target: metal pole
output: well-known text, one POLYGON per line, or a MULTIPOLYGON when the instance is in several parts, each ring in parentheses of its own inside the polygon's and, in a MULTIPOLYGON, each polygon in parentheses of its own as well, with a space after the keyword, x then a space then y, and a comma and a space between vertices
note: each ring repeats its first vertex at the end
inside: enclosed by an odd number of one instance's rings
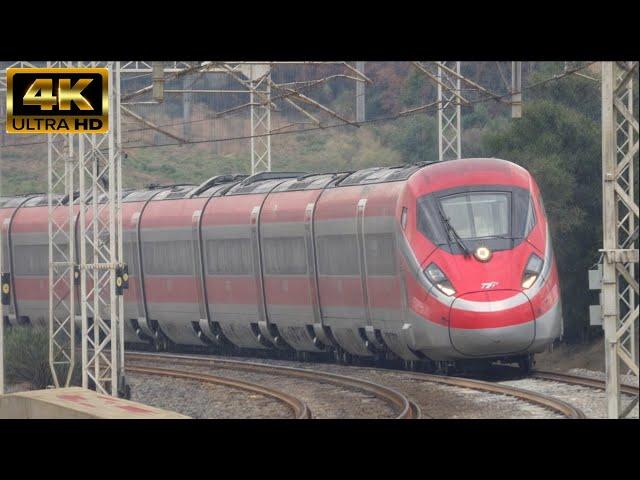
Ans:
MULTIPOLYGON (((5 380, 4 357, 4 305, 0 300, 0 395, 3 395, 5 391, 5 380)), ((2 151, 4 136, 4 129, 0 131, 0 197, 2 193, 2 151)), ((3 243, 3 235, 0 226, 0 273, 4 273, 4 267, 3 260, 4 256, 3 243)), ((4 109, 5 104, 4 91, 0 89, 0 119, 6 119, 4 109)), ((5 87, 2 83, 0 86, 5 87)))
MULTIPOLYGON (((356 122, 364 122, 366 117, 365 108, 365 81, 356 81, 356 122)), ((365 61, 357 61, 356 64, 356 69, 360 72, 364 74, 365 68, 365 61)))
POLYGON ((638 157, 638 121, 632 112, 633 98, 632 79, 639 62, 625 62, 620 67, 614 62, 602 62, 602 164, 603 186, 603 249, 602 315, 605 334, 605 355, 607 379, 607 406, 609 418, 619 418, 628 415, 632 403, 623 408, 620 393, 620 366, 625 365, 629 374, 640 375, 636 351, 638 312, 636 301, 638 293, 638 283, 636 271, 638 262, 637 235, 634 231, 638 220, 638 205, 634 199, 633 169, 638 157))
POLYGON ((460 62, 440 62, 438 66, 438 155, 439 161, 461 158, 461 114, 459 97, 460 89, 460 62), (450 74, 446 69, 452 69, 456 75, 450 74), (447 87, 443 89, 443 85, 447 87))
POLYGON ((86 220, 86 214, 88 210, 87 203, 87 193, 85 181, 86 175, 84 162, 85 154, 85 145, 84 138, 80 135, 78 148, 79 168, 79 235, 80 255, 78 268, 80 272, 80 303, 81 325, 81 354, 82 376, 82 387, 88 389, 88 319, 87 304, 89 300, 87 294, 87 249, 85 238, 87 233, 86 220))
MULTIPOLYGON (((639 363, 636 329, 636 322, 632 322, 629 329, 629 343, 631 356, 637 365, 639 363)), ((635 161, 630 161, 628 168, 628 197, 635 200, 635 186, 634 177, 635 161)), ((633 80, 630 79, 626 88, 626 107, 633 118, 633 106, 633 80)), ((637 295, 633 288, 628 287, 628 305, 630 310, 633 311, 637 305, 637 295)), ((624 153, 628 153, 631 148, 634 137, 634 127, 631 122, 628 122, 627 135, 628 142, 624 153)), ((627 231, 628 235, 632 235, 637 225, 637 220, 635 215, 631 214, 628 217, 628 222, 627 231)), ((638 278, 636 273, 637 269, 637 264, 629 263, 628 270, 632 278, 638 278)))
POLYGON ((511 114, 512 118, 522 118, 522 77, 521 79, 522 62, 513 61, 512 64, 512 73, 511 100, 512 110, 511 114))
POLYGON ((251 118, 250 122, 251 130, 251 175, 264 171, 271 171, 271 109, 270 105, 271 101, 271 88, 270 84, 271 74, 271 66, 268 64, 250 66, 250 114, 251 118))
MULTIPOLYGON (((122 148, 121 121, 120 117, 121 113, 120 106, 121 66, 120 62, 115 62, 113 70, 114 80, 114 88, 113 97, 114 101, 112 117, 114 121, 112 127, 116 129, 115 134, 115 152, 116 156, 115 163, 117 181, 116 200, 117 242, 118 249, 117 258, 120 263, 124 262, 123 229, 122 206, 122 148)), ((119 327, 118 332, 119 338, 119 347, 118 378, 119 376, 118 388, 122 387, 125 394, 124 388, 126 384, 124 365, 124 296, 118 296, 118 313, 119 327)))
POLYGON ((74 179, 73 172, 75 168, 73 157, 73 144, 71 135, 49 134, 48 139, 48 212, 49 304, 49 363, 55 387, 69 386, 75 362, 74 334, 74 318, 73 257, 75 233, 73 229, 74 216, 73 205, 74 179))
MULTIPOLYGON (((4 383, 5 385, 4 376, 4 307, 2 302, 0 300, 0 395, 4 395, 4 383)), ((2 239, 3 236, 0 230, 0 273, 4 271, 3 266, 3 259, 4 253, 2 239)), ((0 166, 0 182, 2 181, 1 168, 0 166)), ((1 146, 0 148, 0 161, 1 159, 1 146)), ((0 102, 4 99, 0 98, 0 102)))
POLYGON ((81 248, 82 334, 83 386, 94 386, 97 392, 116 396, 120 385, 119 376, 123 371, 122 343, 123 335, 122 315, 123 311, 122 298, 116 295, 116 268, 122 264, 121 153, 119 85, 120 75, 118 62, 108 62, 109 82, 110 128, 105 135, 80 134, 81 201, 80 223, 82 232, 80 236, 81 248), (85 201, 90 191, 91 201, 85 201))
MULTIPOLYGON (((615 207, 615 170, 616 158, 614 113, 613 108, 614 74, 614 66, 612 62, 602 62, 602 165, 603 187, 603 249, 612 250, 618 246, 615 207)), ((615 264, 605 259, 603 266, 602 301, 603 325, 605 333, 605 356, 607 383, 607 409, 609 418, 619 418, 619 367, 617 353, 617 340, 616 336, 618 313, 617 290, 617 275, 615 269, 615 264)))
POLYGON ((183 86, 184 92, 182 96, 183 114, 183 136, 185 139, 189 139, 191 132, 191 124, 189 123, 191 119, 191 110, 193 99, 193 93, 187 90, 192 87, 194 82, 187 76, 183 77, 183 86))

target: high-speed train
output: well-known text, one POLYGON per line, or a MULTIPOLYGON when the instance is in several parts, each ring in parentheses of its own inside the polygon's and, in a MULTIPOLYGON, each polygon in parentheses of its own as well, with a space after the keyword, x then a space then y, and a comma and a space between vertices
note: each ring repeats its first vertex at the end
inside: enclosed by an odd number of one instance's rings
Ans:
MULTIPOLYGON (((131 343, 150 343, 161 349, 176 345, 292 350, 298 352, 330 352, 343 361, 355 357, 396 358, 445 368, 480 360, 518 363, 528 370, 534 355, 562 335, 562 315, 559 283, 547 219, 537 183, 524 168, 502 159, 480 158, 363 169, 355 172, 316 174, 266 172, 251 176, 231 175, 213 177, 200 185, 157 186, 123 193, 124 252, 129 274, 129 288, 124 292, 125 340, 131 343)), ((10 273, 12 298, 4 320, 10 324, 46 324, 48 320, 48 267, 47 196, 42 194, 0 199, 0 219, 5 271, 10 273)))

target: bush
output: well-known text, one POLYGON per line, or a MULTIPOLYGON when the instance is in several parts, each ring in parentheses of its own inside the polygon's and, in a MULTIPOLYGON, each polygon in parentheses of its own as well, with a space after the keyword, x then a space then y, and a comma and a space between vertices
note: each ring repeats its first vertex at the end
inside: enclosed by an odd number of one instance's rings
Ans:
MULTIPOLYGON (((54 384, 53 377, 49 365, 49 334, 48 329, 40 327, 21 326, 5 329, 5 372, 7 382, 16 384, 27 382, 37 389, 42 389, 54 384)), ((71 385, 81 385, 81 369, 78 357, 71 380, 71 385)), ((66 378, 66 370, 59 379, 63 383, 66 378)))

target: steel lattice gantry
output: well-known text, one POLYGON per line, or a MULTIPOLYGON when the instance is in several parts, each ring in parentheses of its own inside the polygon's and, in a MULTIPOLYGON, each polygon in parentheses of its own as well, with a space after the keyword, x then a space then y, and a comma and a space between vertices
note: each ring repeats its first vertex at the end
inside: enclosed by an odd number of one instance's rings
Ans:
POLYGON ((116 269, 122 265, 123 254, 122 235, 121 198, 120 66, 119 62, 92 62, 72 65, 68 63, 49 64, 50 66, 107 67, 109 71, 109 91, 110 125, 108 134, 49 135, 49 238, 50 260, 50 363, 56 386, 69 385, 74 362, 74 326, 78 313, 82 324, 82 387, 93 387, 100 393, 116 395, 123 379, 124 352, 123 345, 123 302, 121 296, 116 296, 116 269), (74 282, 79 288, 79 313, 76 307, 74 282))
POLYGON ((459 98, 456 94, 460 92, 460 62, 440 62, 438 65, 438 121, 439 159, 441 161, 461 158, 461 111, 459 98), (453 75, 441 67, 442 65, 456 71, 457 75, 453 75))
POLYGON ((638 62, 602 62, 602 164, 603 186, 603 250, 602 314, 605 333, 605 350, 607 377, 608 414, 610 418, 625 417, 638 401, 637 397, 626 406, 622 405, 620 396, 621 370, 638 377, 638 268, 638 204, 635 199, 634 184, 634 171, 638 162, 638 113, 633 111, 633 78, 638 69, 638 62))
POLYGON ((251 157, 251 175, 264 171, 271 171, 271 68, 269 64, 257 64, 249 66, 250 93, 251 157))

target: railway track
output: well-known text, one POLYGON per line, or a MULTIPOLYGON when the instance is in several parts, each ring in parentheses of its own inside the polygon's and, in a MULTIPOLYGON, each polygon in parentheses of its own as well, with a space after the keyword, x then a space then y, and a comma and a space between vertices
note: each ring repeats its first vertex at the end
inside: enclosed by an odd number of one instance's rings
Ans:
POLYGON ((191 380, 203 383, 224 386, 257 394, 271 398, 287 406, 292 412, 295 419, 306 419, 311 418, 311 413, 306 403, 298 398, 285 392, 257 384, 229 378, 194 372, 143 366, 129 366, 125 369, 131 373, 143 374, 177 378, 187 380, 191 380))
MULTIPOLYGON (((316 382, 331 384, 339 387, 358 390, 366 393, 381 400, 391 407, 395 414, 395 419, 414 419, 421 418, 422 414, 419 406, 399 392, 395 390, 377 383, 349 376, 314 370, 243 361, 171 354, 153 353, 127 353, 127 370, 131 372, 145 373, 142 369, 156 369, 156 367, 140 366, 132 365, 130 361, 139 362, 171 362, 182 366, 203 367, 213 367, 253 373, 260 373, 270 375, 276 375, 316 382)), ((193 376, 193 379, 199 380, 204 376, 220 379, 225 377, 217 377, 202 374, 198 372, 157 369, 168 373, 157 373, 171 376, 184 375, 193 376)))
MULTIPOLYGON (((463 377, 443 376, 425 373, 404 371, 384 368, 354 367, 345 367, 357 369, 365 373, 369 372, 389 376, 391 381, 403 381, 412 380, 420 382, 432 383, 473 390, 498 395, 505 395, 551 411, 569 419, 582 419, 587 417, 581 409, 570 403, 551 395, 499 383, 463 377)), ((428 406, 422 405, 423 416, 428 414, 428 406)), ((418 392, 414 391, 414 395, 418 396, 418 392)))
MULTIPOLYGON (((553 381, 575 385, 589 387, 601 390, 606 390, 606 382, 603 380, 578 375, 563 373, 549 371, 535 370, 532 373, 531 377, 543 380, 553 381)), ((636 396, 640 395, 640 388, 623 384, 621 387, 621 392, 629 395, 636 396)))
POLYGON ((549 409, 566 417, 572 419, 583 419, 587 417, 580 409, 564 401, 554 397, 540 393, 515 387, 480 380, 457 377, 446 377, 423 373, 407 373, 407 378, 411 378, 419 380, 481 391, 490 393, 506 395, 512 397, 549 409))
MULTIPOLYGON (((416 403, 403 394, 379 383, 330 372, 255 362, 181 355, 154 353, 128 353, 127 358, 136 361, 160 360, 177 362, 182 365, 189 365, 201 367, 205 365, 244 371, 283 375, 293 378, 319 381, 362 390, 384 400, 391 405, 397 413, 396 418, 406 419, 428 417, 416 403)), ((577 419, 586 418, 584 412, 572 404, 549 395, 502 384, 474 379, 455 377, 446 377, 424 373, 395 371, 386 369, 364 368, 363 370, 402 374, 403 378, 457 387, 501 395, 506 395, 552 411, 568 418, 577 419)), ((539 372, 541 380, 543 374, 550 374, 550 372, 539 372)), ((595 386, 599 380, 587 379, 592 380, 595 386)))

